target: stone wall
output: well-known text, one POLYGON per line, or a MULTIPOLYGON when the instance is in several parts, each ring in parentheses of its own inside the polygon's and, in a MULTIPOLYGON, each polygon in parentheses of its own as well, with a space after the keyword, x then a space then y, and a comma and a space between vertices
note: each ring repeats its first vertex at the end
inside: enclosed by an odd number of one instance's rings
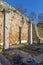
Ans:
MULTIPOLYGON (((21 40, 25 40, 28 41, 28 24, 25 16, 23 16, 24 22, 24 24, 22 24, 23 20, 22 22, 22 15, 16 12, 11 11, 10 14, 9 20, 10 24, 8 25, 10 25, 9 36, 9 43, 12 43, 13 44, 18 42, 19 40, 19 26, 22 25, 22 31, 21 36, 21 40)), ((0 41, 2 44, 3 40, 3 34, 4 36, 3 32, 4 28, 3 30, 4 26, 3 28, 4 24, 3 26, 4 20, 4 15, 1 11, 0 13, 0 41)), ((34 32, 35 28, 33 27, 34 28, 33 31, 33 39, 36 40, 35 37, 36 37, 35 34, 35 30, 34 32)))
POLYGON ((3 40, 3 22, 4 24, 3 20, 4 22, 4 17, 2 12, 0 12, 0 41, 2 44, 3 40))
MULTIPOLYGON (((27 32, 28 28, 25 17, 23 15, 24 21, 26 23, 22 24, 22 16, 15 12, 14 14, 13 10, 10 14, 9 20, 10 24, 9 23, 10 27, 9 34, 9 39, 10 43, 17 43, 19 40, 19 26, 22 25, 22 29, 21 38, 23 40, 27 40, 27 32)), ((0 40, 1 44, 3 41, 3 37, 4 33, 3 34, 4 26, 4 15, 1 11, 0 13, 0 40)))
POLYGON ((22 25, 22 31, 21 36, 21 40, 27 40, 28 32, 28 27, 25 17, 24 18, 24 24, 22 24, 22 16, 15 12, 14 14, 13 12, 9 15, 11 15, 10 20, 10 43, 13 43, 11 42, 16 43, 19 41, 19 26, 22 25), (13 41, 11 41, 12 38, 13 41))

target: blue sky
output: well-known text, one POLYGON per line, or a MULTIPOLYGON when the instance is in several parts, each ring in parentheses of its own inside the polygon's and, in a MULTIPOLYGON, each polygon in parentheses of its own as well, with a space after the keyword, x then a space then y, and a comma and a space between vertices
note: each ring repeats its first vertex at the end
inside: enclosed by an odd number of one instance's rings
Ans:
MULTIPOLYGON (((32 11, 36 12, 37 16, 38 14, 43 12, 43 0, 3 0, 8 3, 15 8, 16 5, 21 4, 26 10, 27 8, 26 16, 28 16, 30 12, 31 14, 32 11)), ((35 21, 38 22, 37 18, 35 21)))

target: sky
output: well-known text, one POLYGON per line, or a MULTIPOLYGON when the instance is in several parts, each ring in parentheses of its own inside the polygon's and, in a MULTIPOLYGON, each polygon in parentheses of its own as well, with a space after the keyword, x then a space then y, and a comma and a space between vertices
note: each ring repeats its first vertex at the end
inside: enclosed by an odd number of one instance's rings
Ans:
MULTIPOLYGON (((26 15, 26 16, 30 16, 28 15, 32 12, 35 12, 37 16, 41 13, 43 13, 43 0, 3 0, 6 2, 10 5, 14 7, 14 9, 16 5, 21 4, 23 7, 24 8, 27 10, 26 15)), ((38 16, 35 21, 36 24, 38 21, 38 16)))

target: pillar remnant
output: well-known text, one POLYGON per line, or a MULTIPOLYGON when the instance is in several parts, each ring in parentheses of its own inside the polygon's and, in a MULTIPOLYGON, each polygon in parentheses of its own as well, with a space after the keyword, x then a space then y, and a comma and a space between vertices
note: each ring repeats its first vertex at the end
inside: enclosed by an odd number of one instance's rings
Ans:
POLYGON ((32 44, 32 21, 30 24, 30 42, 28 43, 32 44))
POLYGON ((5 49, 8 49, 9 47, 9 12, 6 12, 5 10, 5 49))

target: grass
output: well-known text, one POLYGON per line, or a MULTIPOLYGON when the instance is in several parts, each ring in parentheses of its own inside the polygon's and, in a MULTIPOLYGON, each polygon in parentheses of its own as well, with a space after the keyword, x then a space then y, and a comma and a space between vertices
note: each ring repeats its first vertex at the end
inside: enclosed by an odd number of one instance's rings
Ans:
POLYGON ((2 51, 2 46, 0 44, 0 54, 2 51))
MULTIPOLYGON (((42 53, 40 52, 38 50, 32 49, 32 48, 25 44, 24 46, 23 44, 17 46, 16 49, 18 49, 30 53, 32 56, 35 55, 36 56, 42 53)), ((14 48, 15 48, 15 47, 14 48)))
POLYGON ((39 65, 43 65, 43 61, 41 61, 39 65))
MULTIPOLYGON (((38 55, 42 53, 40 52, 36 49, 34 49, 28 46, 27 43, 22 44, 24 43, 20 44, 14 44, 11 46, 15 49, 21 50, 29 53, 33 56, 37 56, 38 55)), ((13 56, 9 56, 9 54, 5 53, 4 52, 5 58, 6 56, 9 60, 13 60, 12 59, 13 56)), ((34 46, 39 46, 37 44, 34 46)), ((0 51, 1 51, 1 50, 0 49, 0 51)))
POLYGON ((39 36, 43 38, 43 28, 39 28, 38 26, 38 30, 39 36))
POLYGON ((16 48, 18 47, 22 47, 28 44, 26 43, 22 43, 20 44, 14 44, 10 47, 16 48))
MULTIPOLYGON (((43 28, 39 28, 38 26, 38 32, 40 37, 43 38, 43 28)), ((42 43, 43 43, 43 40, 39 41, 42 43)))
POLYGON ((2 53, 2 49, 0 49, 0 53, 2 53))

